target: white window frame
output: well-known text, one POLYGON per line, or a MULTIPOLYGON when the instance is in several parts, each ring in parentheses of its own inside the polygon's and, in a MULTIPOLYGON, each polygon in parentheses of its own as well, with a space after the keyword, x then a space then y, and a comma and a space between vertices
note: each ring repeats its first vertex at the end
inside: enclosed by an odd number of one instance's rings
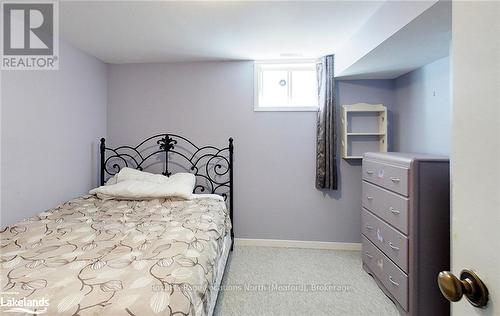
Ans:
MULTIPOLYGON (((275 107, 267 107, 259 105, 260 93, 261 89, 260 88, 261 80, 258 79, 261 74, 259 65, 270 64, 300 64, 309 63, 316 64, 318 60, 312 59, 295 59, 293 60, 264 60, 254 61, 254 111, 259 112, 278 112, 282 111, 287 112, 317 112, 319 108, 319 104, 313 106, 297 107, 290 106, 288 107, 279 106, 275 107)), ((288 70, 294 70, 291 66, 288 70)))

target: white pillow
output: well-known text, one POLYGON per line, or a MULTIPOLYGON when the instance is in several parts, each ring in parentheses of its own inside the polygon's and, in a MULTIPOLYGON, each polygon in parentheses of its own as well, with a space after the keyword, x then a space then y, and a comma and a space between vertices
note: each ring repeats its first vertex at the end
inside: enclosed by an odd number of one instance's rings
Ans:
POLYGON ((168 178, 163 176, 162 177, 167 180, 162 183, 151 182, 140 180, 122 180, 115 184, 102 186, 92 190, 88 193, 99 195, 104 195, 108 197, 112 197, 118 199, 129 199, 133 200, 142 199, 148 199, 172 197, 187 199, 189 199, 195 186, 196 179, 194 175, 189 173, 177 173, 168 178))
POLYGON ((169 178, 161 174, 154 174, 134 169, 125 167, 120 170, 120 172, 116 175, 117 179, 117 183, 128 180, 134 180, 150 182, 157 183, 166 183, 169 178))
POLYGON ((116 174, 110 178, 106 181, 104 185, 112 185, 117 183, 117 174, 116 174))

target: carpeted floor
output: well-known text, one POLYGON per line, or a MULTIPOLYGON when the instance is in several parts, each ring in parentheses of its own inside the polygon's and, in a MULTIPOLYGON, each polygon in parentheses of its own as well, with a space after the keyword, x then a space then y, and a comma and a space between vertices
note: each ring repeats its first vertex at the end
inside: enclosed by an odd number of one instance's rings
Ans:
POLYGON ((235 247, 228 264, 214 316, 309 315, 381 315, 385 316, 399 315, 394 305, 383 293, 372 278, 361 267, 360 251, 340 251, 239 246, 235 247))

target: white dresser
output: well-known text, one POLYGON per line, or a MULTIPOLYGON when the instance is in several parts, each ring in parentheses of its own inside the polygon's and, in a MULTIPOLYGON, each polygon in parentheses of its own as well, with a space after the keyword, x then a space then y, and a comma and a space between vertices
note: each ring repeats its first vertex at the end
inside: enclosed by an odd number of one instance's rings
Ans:
POLYGON ((440 271, 449 270, 450 260, 450 219, 449 161, 447 157, 399 153, 366 153, 363 159, 362 176, 363 180, 362 207, 362 222, 363 268, 374 277, 381 288, 395 303, 402 315, 449 315, 449 302, 441 295, 437 283, 437 276, 440 271))

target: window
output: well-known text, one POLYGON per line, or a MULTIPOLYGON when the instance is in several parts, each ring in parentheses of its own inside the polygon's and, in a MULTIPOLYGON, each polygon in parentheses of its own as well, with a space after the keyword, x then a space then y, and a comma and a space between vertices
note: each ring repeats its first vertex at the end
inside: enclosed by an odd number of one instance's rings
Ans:
POLYGON ((254 96, 255 98, 254 111, 317 111, 318 107, 318 96, 317 87, 316 64, 314 61, 305 61, 281 61, 277 62, 263 61, 259 61, 255 62, 255 71, 254 96))

